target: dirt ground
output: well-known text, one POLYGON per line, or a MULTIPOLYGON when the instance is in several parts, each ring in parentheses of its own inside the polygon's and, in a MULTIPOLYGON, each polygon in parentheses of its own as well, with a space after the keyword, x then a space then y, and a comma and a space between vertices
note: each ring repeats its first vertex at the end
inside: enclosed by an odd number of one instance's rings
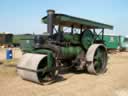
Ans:
MULTIPOLYGON (((21 51, 18 49, 13 49, 14 51, 15 56, 14 57, 15 59, 11 61, 4 61, 4 64, 1 64, 0 67, 0 96, 128 96, 128 75, 127 77, 128 71, 128 52, 119 52, 111 54, 109 54, 109 60, 108 69, 106 73, 101 75, 96 76, 94 75, 90 75, 86 73, 76 74, 74 73, 66 74, 63 76, 67 79, 66 80, 49 85, 41 85, 31 82, 23 80, 16 74, 16 70, 14 66, 7 66, 10 65, 17 64, 18 58, 22 57, 21 56, 21 51)), ((2 60, 6 57, 2 57, 3 55, 0 55, 0 60, 2 60)), ((2 50, 0 48, 0 54, 1 54, 2 50)))

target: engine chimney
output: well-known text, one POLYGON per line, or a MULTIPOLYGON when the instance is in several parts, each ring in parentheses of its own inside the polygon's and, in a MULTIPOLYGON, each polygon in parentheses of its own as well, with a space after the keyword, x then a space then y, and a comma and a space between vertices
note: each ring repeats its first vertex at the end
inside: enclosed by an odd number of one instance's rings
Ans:
POLYGON ((54 20, 54 16, 55 12, 54 10, 47 10, 47 23, 48 21, 47 26, 47 27, 48 34, 49 32, 51 37, 53 34, 53 29, 54 25, 53 24, 54 20))

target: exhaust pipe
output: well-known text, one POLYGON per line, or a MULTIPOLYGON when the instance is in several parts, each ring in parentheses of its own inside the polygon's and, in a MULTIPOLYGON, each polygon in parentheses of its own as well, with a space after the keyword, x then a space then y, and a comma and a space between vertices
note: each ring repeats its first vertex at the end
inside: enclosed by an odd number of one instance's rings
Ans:
POLYGON ((54 20, 54 16, 55 12, 54 10, 47 10, 47 22, 48 20, 47 29, 48 33, 50 33, 51 38, 53 34, 53 29, 54 25, 53 24, 54 20))

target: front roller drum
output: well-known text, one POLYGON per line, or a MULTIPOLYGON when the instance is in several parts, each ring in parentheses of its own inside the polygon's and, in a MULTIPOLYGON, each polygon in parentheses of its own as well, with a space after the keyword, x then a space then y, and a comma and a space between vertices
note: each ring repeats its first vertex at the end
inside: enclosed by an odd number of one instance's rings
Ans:
POLYGON ((46 80, 51 79, 52 75, 54 72, 45 72, 47 69, 47 55, 37 54, 27 53, 25 54, 24 54, 19 63, 17 66, 17 71, 20 77, 21 77, 26 80, 32 81, 37 83, 41 83, 46 80))
POLYGON ((107 54, 107 50, 103 44, 94 44, 92 45, 91 45, 87 52, 86 56, 87 64, 87 71, 91 74, 97 74, 104 73, 106 71, 107 61, 108 59, 107 54))

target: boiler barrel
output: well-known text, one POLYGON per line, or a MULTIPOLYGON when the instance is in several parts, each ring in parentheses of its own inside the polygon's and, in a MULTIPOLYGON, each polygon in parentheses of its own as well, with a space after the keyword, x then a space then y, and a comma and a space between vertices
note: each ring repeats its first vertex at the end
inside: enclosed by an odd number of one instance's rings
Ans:
POLYGON ((64 59, 66 59, 73 58, 77 56, 82 52, 82 48, 81 47, 77 47, 71 46, 73 47, 62 47, 61 49, 61 53, 64 59))

